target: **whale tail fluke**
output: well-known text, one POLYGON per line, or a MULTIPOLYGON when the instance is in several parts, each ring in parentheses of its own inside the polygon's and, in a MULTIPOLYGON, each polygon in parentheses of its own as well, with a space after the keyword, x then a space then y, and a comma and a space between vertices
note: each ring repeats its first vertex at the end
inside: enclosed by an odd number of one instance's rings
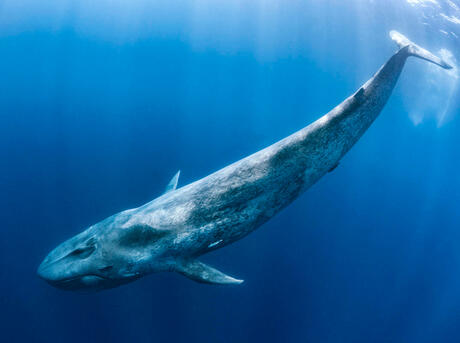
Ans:
POLYGON ((389 33, 392 40, 396 42, 400 49, 407 48, 407 51, 410 56, 414 56, 428 61, 440 66, 445 69, 452 69, 452 66, 450 65, 442 59, 436 56, 427 50, 417 45, 411 41, 406 37, 397 31, 393 30, 389 33))

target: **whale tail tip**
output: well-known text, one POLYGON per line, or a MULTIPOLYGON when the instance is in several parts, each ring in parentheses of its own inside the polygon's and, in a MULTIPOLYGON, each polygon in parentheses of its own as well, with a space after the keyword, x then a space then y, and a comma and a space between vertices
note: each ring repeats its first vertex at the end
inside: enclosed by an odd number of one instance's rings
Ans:
POLYGON ((445 69, 450 69, 454 68, 442 59, 436 56, 427 50, 419 46, 411 41, 406 37, 397 31, 393 30, 389 33, 392 40, 396 42, 400 49, 407 48, 407 51, 410 56, 414 56, 428 61, 433 63, 445 69))

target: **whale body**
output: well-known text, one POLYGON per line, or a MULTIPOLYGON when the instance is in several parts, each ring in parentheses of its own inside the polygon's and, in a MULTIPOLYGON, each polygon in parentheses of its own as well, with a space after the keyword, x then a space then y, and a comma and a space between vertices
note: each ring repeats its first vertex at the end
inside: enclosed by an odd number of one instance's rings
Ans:
POLYGON ((325 115, 308 126, 270 146, 184 187, 177 188, 179 172, 173 177, 164 194, 143 206, 118 213, 94 225, 55 248, 44 260, 38 268, 38 275, 54 286, 66 290, 99 290, 115 287, 154 272, 176 271, 198 282, 214 284, 238 284, 243 281, 227 275, 199 261, 199 256, 237 241, 255 230, 294 200, 323 176, 336 167, 341 159, 365 132, 380 113, 390 96, 408 57, 415 56, 436 64, 446 69, 452 68, 446 62, 413 43, 397 31, 391 31, 390 36, 398 44, 399 50, 378 70, 376 74, 349 97, 325 115))

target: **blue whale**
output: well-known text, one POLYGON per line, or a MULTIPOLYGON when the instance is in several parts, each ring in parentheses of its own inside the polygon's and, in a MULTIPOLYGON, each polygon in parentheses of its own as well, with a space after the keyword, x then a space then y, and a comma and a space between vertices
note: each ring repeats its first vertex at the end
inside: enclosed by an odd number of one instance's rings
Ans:
POLYGON ((452 68, 446 62, 413 43, 397 31, 390 31, 390 37, 399 45, 399 50, 377 71, 375 75, 350 96, 328 113, 308 126, 270 146, 184 187, 177 188, 179 171, 172 179, 161 196, 142 206, 120 212, 94 225, 55 248, 38 267, 38 275, 52 285, 65 290, 88 291, 112 288, 138 279, 148 274, 166 271, 178 272, 195 281, 212 284, 239 284, 244 281, 229 276, 198 260, 199 256, 232 243, 244 237, 262 225, 330 171, 336 167, 342 158, 366 131, 382 110, 390 96, 408 57, 415 56, 448 69, 452 68))

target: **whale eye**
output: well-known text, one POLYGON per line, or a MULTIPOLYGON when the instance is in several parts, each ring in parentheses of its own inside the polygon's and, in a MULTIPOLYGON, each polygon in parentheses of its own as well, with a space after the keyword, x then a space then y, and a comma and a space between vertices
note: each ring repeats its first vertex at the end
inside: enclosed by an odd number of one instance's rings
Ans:
POLYGON ((113 266, 110 265, 102 268, 99 268, 99 271, 102 272, 107 272, 111 270, 112 268, 113 270, 113 266))
POLYGON ((82 259, 84 259, 88 257, 94 252, 95 248, 94 246, 86 246, 88 247, 84 247, 78 248, 71 252, 68 256, 76 257, 82 259))

